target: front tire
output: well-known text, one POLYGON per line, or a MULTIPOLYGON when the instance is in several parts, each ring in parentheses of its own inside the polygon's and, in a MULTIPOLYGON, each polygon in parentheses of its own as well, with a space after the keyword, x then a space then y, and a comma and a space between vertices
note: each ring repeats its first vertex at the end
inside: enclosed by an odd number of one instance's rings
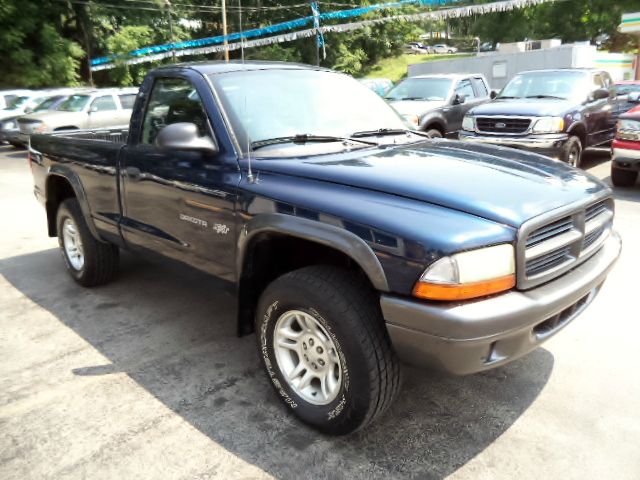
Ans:
POLYGON ((563 146, 560 153, 560 160, 576 168, 580 168, 582 156, 582 152, 583 148, 580 139, 576 136, 570 136, 566 143, 563 146))
POLYGON ((619 169, 612 167, 611 172, 611 178, 613 186, 622 187, 629 187, 634 185, 636 181, 638 176, 638 172, 627 170, 619 169))
POLYGON ((443 135, 441 131, 437 129, 430 129, 426 132, 430 137, 431 138, 443 138, 443 135))
POLYGON ((396 396, 400 383, 400 366, 389 340, 379 308, 379 298, 358 276, 342 269, 326 266, 312 266, 285 274, 269 285, 260 298, 256 316, 256 329, 259 352, 267 374, 277 393, 302 421, 327 434, 338 435, 351 433, 367 425, 384 412, 396 396))
POLYGON ((57 214, 57 232, 60 249, 68 272, 76 282, 86 287, 91 287, 107 283, 114 278, 117 273, 119 258, 119 252, 118 247, 112 244, 100 242, 91 234, 85 221, 78 202, 74 197, 60 203, 57 214))

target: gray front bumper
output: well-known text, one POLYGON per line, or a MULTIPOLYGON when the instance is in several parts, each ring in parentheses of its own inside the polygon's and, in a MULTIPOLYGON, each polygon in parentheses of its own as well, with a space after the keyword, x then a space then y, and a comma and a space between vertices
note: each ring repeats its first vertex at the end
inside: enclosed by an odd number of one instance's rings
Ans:
POLYGON ((527 291, 512 291, 484 299, 459 303, 426 303, 385 294, 381 298, 381 307, 390 337, 396 351, 402 360, 418 366, 434 366, 456 374, 468 374, 502 365, 533 350, 565 326, 582 312, 594 298, 621 251, 621 239, 614 231, 595 255, 575 269, 548 283, 527 291))
POLYGON ((552 154, 560 151, 560 150, 569 137, 567 134, 545 134, 521 136, 513 136, 485 135, 472 132, 459 131, 459 140, 463 141, 476 142, 522 149, 553 156, 552 154))

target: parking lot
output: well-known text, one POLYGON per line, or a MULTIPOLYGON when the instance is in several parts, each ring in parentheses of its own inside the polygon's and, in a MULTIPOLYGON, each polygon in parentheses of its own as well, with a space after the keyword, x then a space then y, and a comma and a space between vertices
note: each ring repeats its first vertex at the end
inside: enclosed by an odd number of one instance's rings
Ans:
MULTIPOLYGON (((403 389, 392 409, 375 425, 350 437, 326 438, 296 421, 273 393, 259 365, 253 336, 236 338, 234 298, 214 280, 198 272, 173 265, 152 264, 124 254, 118 281, 89 291, 76 285, 65 272, 55 239, 46 238, 45 212, 33 197, 31 176, 24 151, 0 146, 0 208, 3 225, 0 244, 0 479, 82 478, 281 478, 350 479, 399 478, 514 479, 554 478, 575 479, 640 479, 640 394, 638 342, 640 335, 637 277, 640 267, 636 246, 640 244, 640 187, 616 190, 616 225, 624 240, 623 254, 595 302, 579 319, 531 355, 499 369, 465 378, 406 368, 403 389)), ((609 162, 606 153, 588 154, 586 169, 608 182, 609 162)))

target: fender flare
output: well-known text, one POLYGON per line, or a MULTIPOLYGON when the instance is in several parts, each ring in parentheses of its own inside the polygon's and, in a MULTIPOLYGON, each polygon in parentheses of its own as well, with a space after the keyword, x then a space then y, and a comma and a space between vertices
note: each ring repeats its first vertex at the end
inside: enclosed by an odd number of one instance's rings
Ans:
POLYGON ((242 227, 238 240, 238 254, 236 258, 237 266, 238 280, 242 274, 244 263, 252 240, 261 234, 270 233, 285 235, 295 237, 320 244, 342 252, 356 262, 365 273, 376 290, 388 292, 389 288, 385 273, 376 255, 365 241, 351 232, 333 225, 290 215, 275 213, 258 214, 242 227))
POLYGON ((586 124, 582 121, 578 121, 574 123, 567 129, 567 134, 571 135, 575 135, 576 130, 577 130, 581 129, 584 133, 584 139, 582 147, 583 149, 587 147, 588 131, 586 124))
MULTIPOLYGON (((98 233, 92 218, 88 201, 83 185, 78 175, 70 168, 64 165, 56 164, 51 167, 48 172, 46 185, 48 185, 49 179, 54 176, 63 178, 71 185, 79 204, 86 223, 90 231, 95 238, 101 241, 103 241, 98 233)), ((47 213, 49 213, 49 192, 45 191, 47 209, 47 213)), ((51 221, 55 223, 55 217, 51 221)))

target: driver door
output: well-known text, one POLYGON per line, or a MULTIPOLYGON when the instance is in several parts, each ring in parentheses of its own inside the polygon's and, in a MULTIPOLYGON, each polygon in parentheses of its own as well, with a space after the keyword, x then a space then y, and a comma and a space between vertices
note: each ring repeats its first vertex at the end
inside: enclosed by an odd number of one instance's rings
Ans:
POLYGON ((122 231, 124 239, 132 249, 172 258, 226 279, 232 279, 235 273, 235 225, 234 210, 239 174, 237 164, 225 161, 223 153, 184 148, 162 148, 155 143, 158 133, 167 125, 180 122, 196 124, 200 137, 209 136, 215 144, 215 136, 200 95, 212 93, 204 84, 200 91, 187 77, 155 77, 150 93, 145 92, 146 104, 138 139, 127 148, 121 167, 123 208, 122 231))
POLYGON ((453 96, 451 100, 451 106, 445 109, 445 117, 446 115, 448 133, 457 132, 462 128, 462 121, 464 116, 470 108, 476 104, 476 96, 469 78, 466 78, 459 81, 455 87, 453 96), (466 97, 463 103, 457 103, 456 99, 460 96, 466 97))

